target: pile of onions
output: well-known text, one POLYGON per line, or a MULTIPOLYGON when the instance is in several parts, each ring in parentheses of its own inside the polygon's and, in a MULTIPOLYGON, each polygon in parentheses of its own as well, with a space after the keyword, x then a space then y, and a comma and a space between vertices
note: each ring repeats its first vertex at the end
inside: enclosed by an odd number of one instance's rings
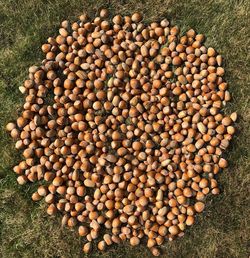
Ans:
POLYGON ((227 84, 223 79, 222 57, 212 48, 203 46, 205 37, 191 29, 181 36, 177 26, 171 27, 166 19, 148 24, 143 23, 141 14, 135 13, 131 16, 116 15, 110 21, 108 11, 104 9, 92 20, 84 13, 77 22, 62 21, 58 36, 48 38, 48 42, 41 47, 46 56, 41 65, 29 67, 29 77, 19 89, 26 96, 22 112, 15 123, 10 123, 5 127, 16 142, 16 148, 23 151, 24 160, 14 167, 18 183, 22 185, 31 182, 40 181, 40 185, 32 197, 33 201, 46 200, 48 215, 62 214, 62 224, 77 228, 80 236, 84 237, 86 242, 83 247, 84 253, 89 253, 96 238, 98 250, 103 250, 108 246, 128 239, 132 246, 139 245, 143 238, 154 256, 158 256, 160 252, 158 248, 166 240, 170 240, 183 235, 186 228, 194 224, 196 214, 204 211, 206 195, 220 193, 216 177, 219 171, 227 166, 227 161, 222 157, 235 131, 233 124, 237 118, 237 114, 225 115, 222 110, 230 98, 227 84))

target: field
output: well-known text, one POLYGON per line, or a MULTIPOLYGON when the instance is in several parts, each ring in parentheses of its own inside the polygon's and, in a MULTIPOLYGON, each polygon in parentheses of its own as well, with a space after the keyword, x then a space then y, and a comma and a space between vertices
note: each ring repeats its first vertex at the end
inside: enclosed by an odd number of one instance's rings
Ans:
MULTIPOLYGON (((197 223, 187 231, 183 238, 171 242, 167 242, 162 249, 163 253, 162 257, 171 258, 247 258, 250 254, 250 188, 250 159, 249 155, 250 145, 250 48, 250 2, 246 0, 196 0, 164 0, 145 1, 125 0, 102 1, 80 0, 0 0, 0 142, 0 257, 5 258, 50 258, 76 258, 85 256, 81 253, 82 241, 74 231, 61 228, 59 219, 50 217, 45 214, 43 202, 33 204, 30 198, 31 194, 34 190, 34 186, 28 185, 21 187, 17 185, 12 168, 20 158, 20 154, 14 149, 14 144, 5 132, 5 126, 7 122, 16 118, 24 100, 18 89, 28 74, 28 67, 33 64, 39 64, 43 58, 40 46, 50 36, 56 33, 60 23, 64 19, 74 20, 85 10, 92 16, 102 7, 108 7, 111 13, 130 14, 136 11, 142 12, 146 22, 167 18, 174 24, 179 25, 183 31, 193 28, 207 37, 206 45, 214 47, 225 59, 226 74, 225 78, 229 84, 233 98, 231 103, 225 108, 225 113, 237 111, 239 118, 237 124, 237 133, 226 156, 230 162, 230 166, 218 177, 222 192, 219 196, 207 199, 205 212, 199 216, 197 223)), ((132 248, 126 244, 119 246, 113 246, 104 253, 95 252, 87 257, 112 257, 116 258, 151 257, 150 252, 143 246, 132 248)))

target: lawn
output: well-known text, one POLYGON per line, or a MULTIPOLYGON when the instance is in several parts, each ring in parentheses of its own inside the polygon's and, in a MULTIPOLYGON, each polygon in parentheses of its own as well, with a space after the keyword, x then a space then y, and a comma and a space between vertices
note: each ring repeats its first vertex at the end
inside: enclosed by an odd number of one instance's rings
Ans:
MULTIPOLYGON (((50 35, 55 35, 60 23, 64 19, 75 20, 84 10, 93 16, 102 7, 108 7, 112 14, 132 14, 135 10, 143 13, 145 22, 167 18, 174 24, 179 25, 183 32, 191 27, 200 33, 205 34, 207 38, 206 45, 214 47, 225 58, 226 79, 230 86, 230 91, 233 97, 231 103, 225 108, 225 113, 237 111, 239 117, 237 125, 237 133, 226 156, 229 160, 230 167, 218 176, 222 192, 218 197, 208 197, 206 201, 207 205, 204 213, 199 216, 196 225, 190 228, 182 238, 165 244, 162 249, 162 257, 181 258, 224 258, 249 257, 250 253, 250 193, 249 189, 250 181, 250 160, 249 156, 250 144, 250 57, 249 51, 250 41, 250 2, 246 0, 219 0, 215 1, 173 0, 146 0, 142 1, 130 0, 97 1, 85 0, 0 0, 0 145, 0 257, 5 258, 49 258, 76 258, 85 256, 81 253, 82 241, 74 231, 60 228, 60 219, 47 217, 43 202, 33 204, 30 198, 31 194, 34 190, 34 186, 28 185, 21 187, 17 185, 12 168, 20 159, 20 155, 14 148, 14 144, 5 132, 4 128, 7 122, 16 118, 24 101, 18 89, 28 74, 28 67, 33 64, 39 64, 43 58, 40 46, 50 35)), ((150 252, 142 245, 135 248, 129 247, 126 243, 120 246, 113 246, 104 253, 93 252, 89 257, 151 257, 150 252)))

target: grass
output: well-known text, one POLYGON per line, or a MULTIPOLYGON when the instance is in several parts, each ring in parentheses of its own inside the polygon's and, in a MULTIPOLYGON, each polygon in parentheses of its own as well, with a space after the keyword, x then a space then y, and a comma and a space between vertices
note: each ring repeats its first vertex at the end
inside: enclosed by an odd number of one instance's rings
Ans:
MULTIPOLYGON (((227 154, 230 164, 229 168, 219 176, 219 181, 222 188, 222 194, 217 197, 208 197, 205 212, 199 216, 196 225, 186 232, 184 237, 175 241, 166 243, 163 248, 163 257, 180 258, 232 258, 247 258, 250 254, 250 248, 249 191, 250 177, 249 170, 250 166, 249 149, 250 130, 249 126, 250 66, 249 50, 250 42, 250 2, 246 0, 196 0, 143 1, 129 0, 111 1, 71 0, 0 0, 0 137, 1 141, 0 148, 0 257, 7 258, 17 257, 24 258, 58 258, 75 258, 84 256, 81 252, 82 241, 75 232, 60 228, 59 220, 55 218, 49 218, 45 213, 43 203, 35 204, 31 202, 30 197, 33 190, 33 186, 18 187, 12 168, 20 158, 19 154, 14 150, 14 144, 4 131, 4 127, 7 122, 16 118, 24 100, 18 90, 27 75, 29 65, 41 63, 42 57, 39 48, 46 38, 56 33, 60 21, 66 18, 73 20, 85 10, 93 16, 100 7, 108 7, 112 13, 130 14, 135 11, 143 12, 146 22, 168 17, 172 23, 180 26, 183 31, 191 27, 207 36, 206 45, 214 47, 225 57, 226 79, 229 84, 233 99, 226 109, 227 113, 237 111, 239 115, 239 120, 237 124, 237 133, 227 154)), ((133 249, 126 244, 112 247, 104 253, 95 252, 88 257, 146 257, 152 257, 144 245, 133 249)))

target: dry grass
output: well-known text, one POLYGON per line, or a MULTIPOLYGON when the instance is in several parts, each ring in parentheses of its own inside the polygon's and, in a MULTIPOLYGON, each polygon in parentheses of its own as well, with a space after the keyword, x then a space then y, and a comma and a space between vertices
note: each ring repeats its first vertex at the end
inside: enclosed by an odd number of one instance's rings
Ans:
MULTIPOLYGON (((207 46, 213 46, 226 58, 226 78, 229 83, 233 97, 233 101, 224 112, 237 111, 240 117, 237 127, 238 132, 227 155, 230 161, 230 167, 219 176, 219 181, 222 187, 222 194, 216 198, 208 197, 206 210, 198 219, 197 224, 187 231, 184 237, 175 241, 166 243, 163 248, 163 257, 180 258, 198 257, 203 258, 231 258, 239 257, 245 258, 249 256, 250 224, 249 215, 250 211, 249 189, 250 179, 249 168, 250 130, 249 126, 250 114, 249 110, 250 82, 250 62, 249 58, 250 34, 249 28, 250 20, 250 1, 236 0, 199 1, 189 0, 180 1, 176 0, 162 1, 158 0, 130 1, 122 0, 118 1, 40 0, 0 0, 0 137, 1 141, 0 148, 0 257, 7 258, 17 257, 38 258, 58 257, 63 258, 75 258, 84 256, 81 252, 81 245, 82 241, 75 232, 60 228, 59 220, 55 218, 48 218, 43 208, 44 203, 34 204, 29 199, 35 186, 18 187, 11 169, 20 157, 14 149, 14 145, 4 131, 5 124, 11 119, 15 119, 23 101, 18 89, 27 74, 28 66, 40 62, 42 57, 38 46, 49 36, 55 34, 60 21, 65 18, 72 20, 84 10, 93 14, 102 6, 108 6, 113 13, 129 14, 136 10, 143 12, 146 21, 157 20, 163 17, 169 18, 173 24, 178 24, 184 30, 191 27, 207 36, 207 46)), ((123 246, 113 247, 103 254, 96 252, 90 257, 146 257, 151 257, 150 253, 143 246, 132 248, 125 244, 123 246)))

